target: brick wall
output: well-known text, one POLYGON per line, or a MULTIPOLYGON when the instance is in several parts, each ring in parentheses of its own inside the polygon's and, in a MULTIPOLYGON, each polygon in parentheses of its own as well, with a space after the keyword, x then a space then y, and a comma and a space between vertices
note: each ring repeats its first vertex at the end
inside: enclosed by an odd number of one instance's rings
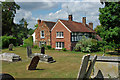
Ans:
POLYGON ((39 46, 39 42, 41 41, 45 41, 46 43, 46 45, 51 45, 50 34, 50 30, 49 29, 44 22, 40 22, 42 23, 38 24, 38 27, 35 31, 35 35, 36 41, 35 41, 38 46, 39 46), (40 35, 41 37, 40 31, 44 31, 45 38, 41 38, 40 35))
POLYGON ((51 32, 51 40, 52 48, 56 48, 56 42, 64 42, 64 48, 68 49, 66 50, 71 50, 71 34, 59 21, 57 24, 51 32), (64 38, 56 38, 56 32, 63 32, 63 34, 64 38))

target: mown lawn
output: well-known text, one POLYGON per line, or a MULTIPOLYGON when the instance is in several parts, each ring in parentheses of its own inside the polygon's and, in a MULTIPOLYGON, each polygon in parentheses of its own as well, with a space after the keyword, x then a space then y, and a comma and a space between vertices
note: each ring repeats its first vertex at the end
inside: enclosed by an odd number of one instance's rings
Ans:
MULTIPOLYGON (((50 50, 46 50, 45 54, 46 54, 53 57, 56 61, 55 63, 49 63, 39 62, 38 66, 37 67, 38 70, 33 70, 31 71, 27 70, 28 65, 29 65, 31 60, 27 58, 27 53, 26 48, 21 47, 17 47, 12 51, 7 50, 9 49, 4 49, 3 48, 2 53, 7 52, 11 53, 15 53, 21 56, 22 60, 23 61, 17 62, 12 62, 14 63, 7 62, 3 62, 2 60, 2 73, 8 73, 15 77, 16 78, 76 78, 77 76, 83 55, 85 55, 88 53, 77 52, 71 51, 67 51, 63 52, 65 51, 50 50)), ((98 56, 102 56, 103 54, 103 52, 98 52, 96 53, 90 53, 88 54, 94 55, 96 54, 98 56)), ((40 53, 40 49, 32 49, 32 52, 35 53, 40 53)), ((107 54, 106 56, 111 56, 107 54)))

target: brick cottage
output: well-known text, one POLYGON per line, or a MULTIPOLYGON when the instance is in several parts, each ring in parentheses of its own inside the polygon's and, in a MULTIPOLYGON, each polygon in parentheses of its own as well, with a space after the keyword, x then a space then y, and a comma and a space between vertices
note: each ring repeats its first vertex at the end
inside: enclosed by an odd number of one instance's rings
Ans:
POLYGON ((91 38, 94 34, 96 37, 96 39, 101 40, 101 39, 97 34, 96 36, 96 32, 93 29, 93 23, 89 23, 89 25, 86 24, 86 17, 83 17, 82 19, 82 23, 73 21, 73 19, 72 15, 69 15, 68 18, 68 20, 60 20, 60 19, 55 23, 56 22, 51 22, 38 20, 38 28, 34 31, 33 36, 34 44, 37 44, 40 48, 41 44, 50 45, 53 47, 51 48, 59 49, 66 48, 68 50, 73 50, 73 49, 78 41, 82 39, 82 36, 85 36, 87 38, 91 38))

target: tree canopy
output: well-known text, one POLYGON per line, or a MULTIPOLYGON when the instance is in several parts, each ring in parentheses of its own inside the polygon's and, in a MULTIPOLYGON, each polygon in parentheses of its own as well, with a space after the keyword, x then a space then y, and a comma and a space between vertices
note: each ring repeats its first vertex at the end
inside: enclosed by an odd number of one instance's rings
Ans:
POLYGON ((120 40, 119 42, 120 38, 120 3, 118 2, 107 2, 106 4, 105 2, 105 6, 106 7, 102 8, 99 9, 100 13, 99 18, 102 28, 98 29, 101 30, 99 29, 103 30, 99 33, 102 38, 110 44, 113 43, 111 44, 115 44, 115 47, 119 48, 120 46, 120 40))

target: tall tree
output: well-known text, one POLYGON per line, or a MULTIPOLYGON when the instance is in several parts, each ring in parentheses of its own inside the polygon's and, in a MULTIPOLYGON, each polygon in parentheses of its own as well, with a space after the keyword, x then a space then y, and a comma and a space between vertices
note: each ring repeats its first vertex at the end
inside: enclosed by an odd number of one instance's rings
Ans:
POLYGON ((100 8, 99 10, 100 12, 99 19, 103 30, 100 34, 102 38, 110 44, 114 44, 117 49, 118 47, 118 51, 119 51, 120 45, 120 40, 119 42, 120 38, 120 3, 118 2, 107 2, 106 1, 105 6, 104 8, 100 8))
POLYGON ((13 21, 16 13, 17 12, 15 11, 20 9, 20 6, 18 5, 12 0, 12 2, 6 2, 9 0, 4 0, 6 1, 1 3, 2 7, 2 35, 12 35, 13 30, 12 32, 12 30, 15 26, 14 22, 13 21))

